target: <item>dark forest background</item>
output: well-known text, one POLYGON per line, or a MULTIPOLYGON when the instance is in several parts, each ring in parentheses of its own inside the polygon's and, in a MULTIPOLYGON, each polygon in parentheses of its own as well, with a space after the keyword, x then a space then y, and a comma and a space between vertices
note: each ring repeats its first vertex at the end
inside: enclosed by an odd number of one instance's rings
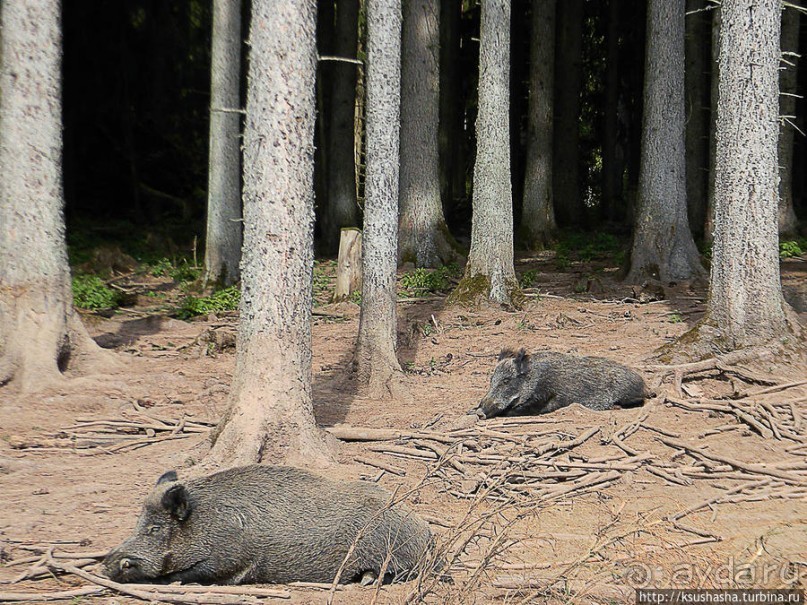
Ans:
MULTIPOLYGON (((203 0, 88 0, 63 3, 64 53, 64 180, 70 252, 111 241, 139 258, 149 254, 190 254, 195 242, 201 260, 205 227, 210 79, 211 3, 203 0)), ((631 208, 638 180, 645 31, 646 0, 586 0, 583 16, 581 110, 578 122, 578 186, 586 207, 583 217, 558 212, 559 227, 568 230, 584 230, 629 235, 631 227, 631 208), (606 201, 602 196, 602 166, 607 68, 614 59, 617 65, 619 105, 616 140, 624 166, 616 197, 606 201), (606 41, 610 15, 618 42, 610 51, 606 41)), ((460 241, 467 241, 470 225, 480 6, 474 1, 443 0, 443 13, 461 3, 460 23, 452 45, 441 48, 443 75, 442 103, 453 110, 452 123, 441 125, 441 155, 446 165, 442 188, 444 208, 450 229, 460 241)), ((518 233, 525 164, 531 1, 513 0, 511 94, 512 181, 516 228, 518 233)), ((795 135, 793 190, 796 213, 803 222, 807 211, 805 200, 807 151, 803 135, 795 135)), ((317 29, 321 52, 328 46, 327 14, 317 29)), ((797 125, 804 131, 804 98, 797 99, 797 125)), ((317 208, 327 205, 327 190, 317 183, 317 208)), ((799 90, 805 90, 806 62, 799 61, 799 90)), ((319 78, 327 78, 333 63, 320 62, 319 78)), ((692 225, 695 238, 702 237, 702 227, 692 225)), ((327 11, 327 3, 320 3, 320 12, 327 11)), ((556 139, 571 133, 556 132, 556 139)))

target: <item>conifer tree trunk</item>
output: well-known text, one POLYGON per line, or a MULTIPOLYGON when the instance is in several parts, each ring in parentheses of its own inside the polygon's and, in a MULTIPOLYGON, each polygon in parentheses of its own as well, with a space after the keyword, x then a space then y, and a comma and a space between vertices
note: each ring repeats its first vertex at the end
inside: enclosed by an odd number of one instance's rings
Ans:
POLYGON ((782 296, 778 252, 777 219, 779 174, 777 159, 780 21, 781 0, 723 0, 722 9, 716 152, 715 199, 715 229, 707 316, 700 328, 700 336, 718 350, 723 351, 764 344, 788 334, 792 328, 788 323, 786 305, 782 296), (705 326, 715 326, 715 333, 708 333, 705 326))
POLYGON ((709 138, 709 166, 707 186, 707 199, 706 214, 704 224, 704 241, 710 244, 713 240, 714 230, 715 188, 716 162, 716 151, 718 104, 719 62, 719 56, 721 40, 721 32, 722 10, 720 4, 715 4, 710 12, 712 17, 711 32, 712 41, 711 54, 709 138))
POLYGON ((522 220, 520 228, 522 241, 528 249, 541 249, 550 242, 556 229, 553 201, 552 181, 553 167, 552 157, 553 127, 555 20, 556 0, 537 0, 533 2, 532 35, 530 50, 530 84, 528 118, 528 135, 522 220))
POLYGON ((440 5, 434 0, 403 0, 402 69, 400 143, 400 181, 399 202, 400 212, 398 254, 399 262, 411 262, 420 267, 438 267, 454 260, 457 256, 443 213, 440 191, 440 176, 438 134, 439 104, 439 33, 440 5))
POLYGON ((486 299, 492 302, 519 307, 522 296, 515 277, 513 255, 513 217, 510 172, 509 110, 510 32, 510 0, 483 0, 481 13, 478 112, 476 123, 477 151, 473 182, 473 208, 471 248, 464 276, 450 298, 450 302, 475 302, 486 299))
POLYGON ((211 63, 211 93, 208 177, 208 208, 204 282, 206 286, 229 286, 238 281, 242 239, 240 165, 240 65, 241 43, 241 0, 214 0, 211 63))
MULTIPOLYGON (((778 149, 780 172, 779 197, 779 235, 784 236, 795 236, 799 224, 793 208, 793 159, 794 123, 796 119, 796 103, 799 48, 800 10, 791 6, 786 6, 782 12, 781 39, 782 64, 779 74, 779 115, 784 118, 779 130, 778 149)), ((791 0, 792 4, 800 5, 797 0, 791 0)))
POLYGON ((401 27, 401 0, 368 0, 367 17, 366 138, 367 142, 362 272, 362 300, 356 358, 356 366, 359 383, 367 386, 370 396, 380 397, 391 394, 393 377, 401 370, 396 356, 397 338, 396 290, 397 212, 399 181, 399 150, 401 27))
POLYGON ((650 0, 648 11, 648 36, 645 73, 644 109, 638 207, 634 231, 634 240, 631 257, 631 268, 626 280, 636 284, 650 277, 667 282, 687 279, 704 274, 689 226, 687 214, 685 162, 684 75, 684 23, 685 13, 683 3, 664 0, 650 0))
POLYGON ((462 9, 462 0, 440 0, 440 41, 439 48, 440 54, 439 77, 440 82, 439 121, 439 156, 441 187, 441 196, 444 212, 449 209, 455 198, 465 195, 464 188, 460 185, 465 182, 462 177, 463 169, 460 153, 462 146, 462 121, 464 113, 460 77, 460 28, 462 9))
POLYGON ((99 369, 102 362, 110 364, 114 361, 91 340, 74 309, 66 247, 63 209, 62 166, 61 17, 60 0, 4 0, 0 5, 0 201, 0 386, 12 381, 24 392, 36 390, 60 381, 65 370, 99 369))
POLYGON ((708 103, 709 81, 707 77, 708 43, 710 34, 709 19, 706 9, 707 0, 687 0, 686 33, 685 53, 686 59, 685 87, 686 91, 686 166, 688 215, 692 232, 700 237, 703 233, 706 216, 708 175, 708 152, 709 110, 708 103))
POLYGON ((215 467, 235 466, 267 460, 275 464, 287 463, 314 466, 333 462, 324 436, 315 425, 311 388, 311 329, 314 199, 313 164, 314 153, 316 48, 315 43, 315 0, 252 0, 249 71, 244 146, 244 245, 242 265, 242 289, 236 362, 230 407, 214 433, 215 443, 204 464, 215 467))
MULTIPOLYGON (((357 74, 357 66, 351 62, 338 61, 328 64, 331 76, 330 104, 327 144, 327 171, 328 193, 327 223, 323 232, 326 250, 330 253, 337 251, 341 229, 359 227, 359 211, 356 194, 354 135, 354 126, 357 74)), ((336 8, 335 37, 335 54, 340 58, 356 59, 358 42, 358 22, 359 0, 338 0, 336 8)))
POLYGON ((554 203, 558 220, 562 227, 585 225, 585 208, 580 191, 579 176, 579 143, 580 93, 582 82, 582 44, 583 0, 561 0, 557 6, 557 49, 555 57, 555 88, 554 173, 553 179, 554 203))
POLYGON ((602 208, 601 217, 605 220, 616 220, 616 209, 622 198, 622 181, 624 166, 624 157, 619 157, 621 150, 618 143, 619 107, 619 91, 620 87, 619 70, 619 0, 610 0, 608 4, 606 37, 605 98, 602 156, 602 208))

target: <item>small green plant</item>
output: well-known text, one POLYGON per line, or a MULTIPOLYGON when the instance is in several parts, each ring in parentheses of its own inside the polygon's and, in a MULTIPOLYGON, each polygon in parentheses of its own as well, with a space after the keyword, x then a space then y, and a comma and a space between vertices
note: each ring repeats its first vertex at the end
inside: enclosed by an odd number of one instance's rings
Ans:
POLYGON ((157 277, 170 277, 177 282, 187 282, 194 281, 200 277, 201 273, 201 269, 191 264, 188 260, 183 258, 177 264, 165 257, 155 261, 149 265, 149 271, 152 276, 157 277))
POLYGON ((199 297, 189 296, 184 299, 176 315, 182 319, 187 319, 191 317, 213 313, 237 310, 240 300, 240 291, 237 286, 232 286, 205 297, 199 297))
POLYGON ((401 288, 407 295, 415 297, 425 296, 430 293, 441 292, 449 289, 451 284, 450 278, 459 274, 459 267, 455 264, 441 267, 435 270, 429 270, 422 268, 418 268, 411 272, 405 273, 401 278, 401 288))
POLYGON ((315 266, 313 272, 313 291, 315 295, 322 293, 330 287, 331 283, 331 279, 321 267, 315 266))
POLYGON ((104 282, 97 276, 83 274, 85 275, 76 275, 72 280, 72 288, 74 303, 76 307, 90 310, 111 309, 117 307, 120 302, 120 298, 119 294, 104 284, 104 282))
POLYGON ((201 268, 192 265, 183 259, 183 261, 170 271, 170 277, 177 282, 191 282, 197 280, 201 274, 201 268))
POLYGON ((681 315, 678 312, 670 314, 668 321, 673 324, 682 323, 683 319, 681 315))
POLYGON ((556 252, 555 264, 558 271, 566 271, 570 267, 571 263, 568 255, 564 252, 556 252))
POLYGON ((535 283, 537 276, 537 271, 533 270, 527 270, 522 273, 519 280, 519 284, 521 288, 531 288, 535 283))
POLYGON ((362 295, 361 290, 356 290, 351 293, 349 297, 349 301, 355 304, 360 305, 361 305, 362 301, 362 295))
POLYGON ((423 324, 422 329, 423 334, 428 337, 429 336, 433 333, 434 329, 432 325, 431 324, 427 322, 427 323, 423 324))
POLYGON ((804 253, 799 241, 783 241, 779 243, 779 255, 781 259, 801 256, 804 253))
POLYGON ((159 277, 168 276, 173 268, 172 262, 167 258, 164 257, 156 261, 151 264, 149 270, 150 274, 154 277, 159 277))

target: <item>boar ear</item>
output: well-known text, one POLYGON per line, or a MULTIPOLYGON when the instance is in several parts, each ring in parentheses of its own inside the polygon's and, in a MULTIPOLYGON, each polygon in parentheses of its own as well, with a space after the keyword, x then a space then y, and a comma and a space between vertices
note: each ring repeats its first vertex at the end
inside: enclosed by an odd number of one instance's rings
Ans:
POLYGON ((173 482, 177 481, 178 477, 176 471, 172 470, 164 473, 157 481, 157 485, 168 482, 173 482))
POLYGON ((498 361, 502 361, 504 359, 508 358, 512 358, 516 355, 515 354, 512 350, 508 349, 502 349, 498 357, 498 361))
POLYGON ((189 517, 191 512, 191 508, 187 492, 184 486, 180 484, 176 484, 167 489, 163 495, 161 502, 163 507, 170 513, 172 517, 181 522, 185 521, 189 517))
POLYGON ((515 357, 515 363, 517 370, 519 374, 524 374, 528 372, 529 368, 528 366, 529 356, 524 348, 521 348, 515 357))

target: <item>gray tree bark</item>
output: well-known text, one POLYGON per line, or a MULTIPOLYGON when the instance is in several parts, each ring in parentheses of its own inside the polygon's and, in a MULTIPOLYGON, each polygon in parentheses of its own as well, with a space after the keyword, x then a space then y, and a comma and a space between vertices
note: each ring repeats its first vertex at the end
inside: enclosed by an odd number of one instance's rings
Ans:
POLYGON ((554 166, 563 168, 554 170, 553 180, 554 200, 557 216, 562 226, 582 226, 585 222, 585 207, 580 191, 578 162, 579 158, 579 139, 580 93, 582 82, 582 44, 583 0, 563 0, 557 4, 557 46, 554 87, 555 93, 554 166))
POLYGON ((637 283, 650 277, 666 282, 687 279, 704 274, 689 226, 687 215, 685 160, 684 61, 684 3, 665 0, 650 0, 648 8, 648 36, 645 71, 644 108, 638 206, 631 259, 631 268, 626 281, 637 283))
POLYGON ((411 262, 420 267, 438 267, 458 258, 444 217, 440 193, 439 130, 439 62, 440 4, 434 0, 403 0, 402 71, 400 141, 400 183, 399 200, 400 212, 398 254, 398 262, 411 262))
MULTIPOLYGON (((778 222, 779 220, 779 235, 784 236, 794 236, 797 232, 798 222, 793 205, 793 149, 797 86, 800 18, 801 11, 788 5, 782 12, 781 36, 782 68, 779 73, 779 113, 782 120, 779 131, 778 150, 780 173, 778 222)), ((792 4, 800 5, 796 0, 790 0, 792 4)))
POLYGON ((718 106, 719 57, 721 38, 721 30, 722 12, 720 4, 714 4, 711 11, 712 17, 711 36, 712 36, 710 90, 709 154, 709 163, 706 212, 704 228, 704 240, 708 243, 713 242, 714 222, 715 193, 716 155, 716 137, 718 106))
POLYGON ((311 387, 311 328, 314 203, 313 162, 314 153, 316 48, 315 43, 315 0, 252 0, 251 39, 244 138, 244 246, 242 264, 242 292, 235 373, 229 410, 221 420, 205 465, 216 467, 234 466, 268 460, 276 464, 322 465, 333 461, 324 436, 316 427, 313 411, 311 387))
POLYGON ((688 215, 691 229, 698 236, 703 234, 706 216, 708 177, 708 136, 709 132, 708 81, 706 74, 708 70, 707 41, 710 34, 710 24, 706 0, 687 0, 686 33, 685 52, 686 58, 685 79, 686 101, 686 166, 688 215))
POLYGON ((396 257, 398 232, 399 146, 401 63, 401 0, 368 0, 367 15, 366 139, 367 143, 362 270, 362 300, 356 358, 357 377, 360 383, 368 387, 369 395, 378 397, 391 394, 393 378, 401 371, 396 355, 397 339, 396 300, 396 257))
POLYGON ((622 186, 624 167, 624 154, 621 150, 618 141, 620 79, 619 74, 619 7, 618 0, 611 0, 608 5, 606 37, 605 96, 602 155, 602 206, 601 216, 604 220, 615 221, 617 214, 617 207, 622 201, 622 186))
POLYGON ((476 123, 477 151, 473 180, 473 215, 470 253, 463 278, 450 298, 452 302, 476 302, 481 299, 502 304, 520 306, 522 296, 515 277, 513 255, 513 219, 510 163, 509 120, 510 24, 511 9, 509 0, 483 0, 481 7, 478 113, 476 123))
MULTIPOLYGON (((327 223, 324 230, 326 249, 331 253, 338 248, 341 229, 359 227, 359 210, 357 202, 355 170, 355 109, 357 74, 357 66, 352 63, 339 61, 329 64, 332 85, 329 97, 330 105, 327 144, 328 153, 327 170, 328 194, 327 223)), ((355 59, 357 55, 358 41, 358 20, 359 0, 339 0, 336 9, 335 53, 339 57, 355 59)))
POLYGON ((214 0, 211 63, 211 104, 210 111, 208 208, 204 282, 205 286, 229 286, 238 281, 242 239, 242 223, 240 169, 240 66, 241 44, 241 0, 214 0))
POLYGON ((781 19, 781 0, 723 0, 722 9, 716 153, 715 223, 709 298, 706 323, 715 325, 717 330, 711 341, 721 351, 768 343, 787 334, 790 330, 781 289, 778 250, 777 220, 779 171, 777 162, 779 50, 781 19))
POLYGON ((0 5, 0 172, 0 341, 0 386, 12 381, 25 393, 62 381, 62 372, 73 368, 99 370, 102 362, 113 363, 110 354, 101 351, 89 337, 74 309, 66 247, 62 179, 61 15, 59 0, 4 0, 0 5))
POLYGON ((439 71, 440 87, 439 130, 441 194, 444 209, 450 208, 455 198, 465 196, 464 182, 463 160, 461 156, 463 132, 463 117, 464 111, 461 100, 462 95, 459 69, 460 55, 460 36, 462 0, 440 0, 441 9, 440 20, 440 64, 439 71))
POLYGON ((549 244, 556 230, 554 210, 552 174, 553 126, 555 18, 556 0, 534 0, 532 7, 532 39, 530 47, 530 86, 528 114, 528 134, 523 207, 520 238, 528 249, 542 249, 549 244))

